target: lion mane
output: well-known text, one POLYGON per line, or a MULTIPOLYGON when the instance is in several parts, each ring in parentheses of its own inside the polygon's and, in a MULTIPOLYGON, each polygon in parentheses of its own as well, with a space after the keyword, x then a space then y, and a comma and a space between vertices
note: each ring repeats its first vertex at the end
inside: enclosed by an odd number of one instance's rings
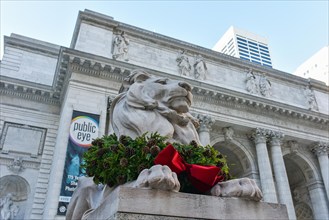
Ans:
POLYGON ((125 78, 119 92, 120 94, 113 100, 110 111, 110 125, 111 133, 115 133, 117 136, 126 135, 134 138, 147 132, 152 133, 157 132, 161 135, 168 137, 168 141, 181 143, 182 144, 187 144, 194 140, 200 145, 200 140, 196 128, 198 124, 197 120, 189 112, 189 108, 192 103, 192 99, 191 86, 184 82, 156 76, 152 76, 141 70, 135 70, 126 78, 125 78))

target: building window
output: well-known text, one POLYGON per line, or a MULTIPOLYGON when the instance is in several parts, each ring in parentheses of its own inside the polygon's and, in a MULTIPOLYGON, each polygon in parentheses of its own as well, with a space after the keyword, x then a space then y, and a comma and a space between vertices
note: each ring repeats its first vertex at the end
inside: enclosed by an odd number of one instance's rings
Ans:
POLYGON ((251 61, 249 59, 242 56, 240 56, 241 59, 251 61))
POLYGON ((247 44, 239 41, 237 41, 238 45, 240 45, 249 46, 247 44))
POLYGON ((266 49, 268 52, 268 47, 264 46, 259 44, 259 47, 262 48, 266 49))
POLYGON ((237 36, 237 40, 239 40, 243 42, 247 42, 248 41, 242 38, 238 37, 237 36))

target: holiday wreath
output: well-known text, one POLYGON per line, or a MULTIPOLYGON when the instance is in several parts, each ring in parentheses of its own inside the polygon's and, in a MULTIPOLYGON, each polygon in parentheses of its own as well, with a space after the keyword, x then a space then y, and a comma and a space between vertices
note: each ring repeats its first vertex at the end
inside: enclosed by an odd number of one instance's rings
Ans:
POLYGON ((196 142, 192 140, 189 145, 184 145, 176 143, 170 143, 166 142, 166 137, 161 136, 157 133, 153 133, 147 136, 147 133, 134 139, 127 136, 121 136, 119 138, 114 134, 95 139, 92 143, 92 145, 84 155, 84 161, 83 166, 86 170, 88 176, 92 177, 96 184, 100 183, 109 185, 111 187, 131 181, 136 180, 138 176, 143 169, 147 169, 156 164, 167 165, 171 168, 171 170, 177 173, 180 183, 182 192, 200 193, 207 191, 216 183, 230 179, 229 169, 225 157, 219 152, 211 146, 198 146, 196 142))

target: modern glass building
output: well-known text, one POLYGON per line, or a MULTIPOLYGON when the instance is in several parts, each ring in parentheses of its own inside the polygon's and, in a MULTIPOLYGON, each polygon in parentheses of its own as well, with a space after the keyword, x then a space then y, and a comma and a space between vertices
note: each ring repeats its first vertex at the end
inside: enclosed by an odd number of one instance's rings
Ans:
POLYGON ((213 49, 213 50, 232 56, 258 64, 272 68, 272 63, 268 46, 268 42, 266 38, 260 36, 243 30, 238 29, 232 26, 228 30, 223 36, 216 44, 213 49))

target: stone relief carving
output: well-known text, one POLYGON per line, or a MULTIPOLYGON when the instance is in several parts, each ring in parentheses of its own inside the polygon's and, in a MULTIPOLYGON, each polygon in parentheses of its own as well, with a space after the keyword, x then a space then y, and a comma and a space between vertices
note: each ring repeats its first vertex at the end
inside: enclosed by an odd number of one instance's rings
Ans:
POLYGON ((121 33, 117 35, 114 39, 113 46, 113 59, 118 60, 122 60, 127 61, 129 60, 128 56, 129 44, 129 40, 126 35, 124 31, 121 32, 121 33))
POLYGON ((189 59, 187 55, 186 54, 185 50, 181 50, 178 55, 176 59, 177 65, 178 66, 180 75, 186 76, 190 76, 191 66, 190 62, 189 64, 189 59))
POLYGON ((226 142, 230 142, 234 140, 233 139, 234 131, 232 127, 226 127, 222 129, 224 136, 224 138, 226 142))
POLYGON ((9 165, 8 164, 8 169, 14 173, 17 174, 23 171, 26 168, 23 166, 23 162, 22 158, 18 157, 16 158, 15 158, 13 162, 9 165))
POLYGON ((207 71, 207 67, 203 57, 201 55, 197 55, 195 58, 195 61, 193 66, 194 68, 194 78, 196 79, 205 80, 206 78, 207 71))
MULTIPOLYGON (((195 120, 189 111, 192 101, 191 86, 187 83, 166 78, 152 76, 140 70, 135 70, 124 81, 119 94, 113 101, 111 108, 110 123, 114 133, 118 136, 125 135, 134 138, 148 132, 158 132, 160 135, 168 137, 170 142, 176 142, 184 144, 188 144, 193 140, 200 144, 199 137, 193 122, 195 120)), ((106 186, 104 190, 99 190, 90 178, 79 178, 79 184, 72 197, 66 216, 67 219, 81 219, 83 215, 87 215, 95 209, 113 189, 106 186)), ((130 186, 141 188, 158 189, 172 191, 179 191, 180 185, 176 173, 172 172, 168 166, 156 165, 148 169, 142 171, 139 175, 136 181, 127 184, 130 186)), ((247 178, 241 178, 219 183, 209 193, 214 196, 233 197, 244 197, 258 201, 262 198, 262 194, 255 181, 247 178)))
POLYGON ((264 73, 260 75, 255 75, 252 69, 248 69, 246 72, 246 90, 251 94, 256 94, 268 97, 272 95, 272 85, 270 81, 265 75, 264 73))
POLYGON ((259 88, 261 95, 266 96, 264 97, 269 97, 271 94, 271 83, 264 74, 260 76, 259 83, 259 88))
POLYGON ((312 91, 309 85, 307 86, 306 86, 304 90, 304 94, 306 99, 306 103, 308 107, 309 110, 313 110, 317 111, 319 110, 318 107, 314 93, 313 89, 312 91))
POLYGON ((290 149, 290 153, 295 154, 299 152, 298 148, 299 146, 297 142, 293 140, 291 140, 287 142, 288 149, 289 147, 290 149))
POLYGON ((259 89, 256 77, 254 74, 252 69, 250 69, 247 71, 246 88, 246 89, 249 93, 254 94, 258 94, 259 90, 259 89))
POLYGON ((1 215, 1 219, 6 220, 10 220, 14 219, 14 218, 17 214, 19 210, 19 207, 16 205, 14 203, 12 199, 12 195, 13 194, 9 193, 7 195, 2 198, 0 198, 0 204, 1 212, 0 210, 1 215))

